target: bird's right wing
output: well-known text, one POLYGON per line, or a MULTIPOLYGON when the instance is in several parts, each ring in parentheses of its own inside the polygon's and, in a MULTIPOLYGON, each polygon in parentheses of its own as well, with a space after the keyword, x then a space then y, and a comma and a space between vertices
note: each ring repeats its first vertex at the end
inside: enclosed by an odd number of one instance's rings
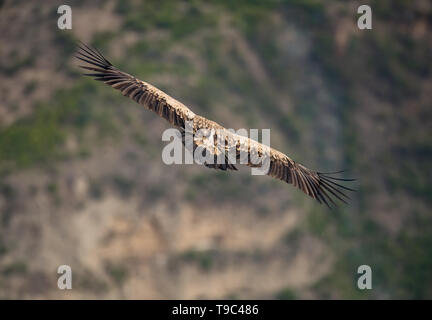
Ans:
POLYGON ((76 57, 82 61, 86 62, 88 65, 80 67, 93 72, 84 74, 93 77, 97 80, 102 81, 115 89, 120 90, 123 95, 128 97, 140 104, 155 112, 160 116, 166 119, 173 125, 184 129, 185 121, 192 120, 195 115, 190 109, 161 90, 122 71, 113 66, 99 51, 82 44, 79 48, 76 57))

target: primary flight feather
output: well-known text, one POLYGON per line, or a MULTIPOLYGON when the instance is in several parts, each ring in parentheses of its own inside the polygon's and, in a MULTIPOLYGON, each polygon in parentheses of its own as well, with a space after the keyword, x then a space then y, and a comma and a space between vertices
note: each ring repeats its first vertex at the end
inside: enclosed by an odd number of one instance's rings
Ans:
MULTIPOLYGON (((266 150, 270 164, 266 175, 279 179, 295 186, 320 203, 324 203, 328 206, 335 205, 335 198, 345 203, 349 198, 343 190, 355 191, 339 183, 346 181, 351 181, 355 179, 344 179, 331 176, 343 171, 325 173, 313 171, 294 161, 286 155, 272 148, 268 148, 259 142, 249 138, 240 136, 226 129, 215 122, 193 113, 188 107, 152 85, 118 69, 111 64, 98 50, 83 44, 79 46, 76 57, 89 65, 79 66, 91 72, 85 74, 105 83, 140 104, 153 111, 181 130, 184 144, 186 123, 191 124, 193 134, 193 151, 199 147, 215 159, 223 150, 213 143, 209 143, 209 139, 196 133, 205 131, 214 132, 223 138, 223 147, 224 151, 235 149, 235 160, 239 159, 242 152, 249 156, 245 163, 251 167, 257 167, 256 162, 252 161, 252 157, 261 156, 266 150)), ((235 161, 225 156, 225 161, 221 163, 204 163, 206 167, 224 170, 236 170, 235 161)))

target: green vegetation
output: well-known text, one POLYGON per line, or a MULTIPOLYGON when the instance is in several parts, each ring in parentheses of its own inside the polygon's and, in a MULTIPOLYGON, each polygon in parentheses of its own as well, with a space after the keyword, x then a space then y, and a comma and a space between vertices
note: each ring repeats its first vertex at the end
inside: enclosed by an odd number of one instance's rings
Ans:
POLYGON ((0 257, 7 253, 8 250, 4 241, 1 236, 0 234, 0 257))
POLYGON ((144 32, 154 28, 170 31, 173 39, 179 39, 188 36, 204 27, 211 27, 215 25, 215 20, 212 16, 203 14, 200 6, 196 5, 192 2, 187 5, 184 4, 181 9, 181 14, 176 14, 179 10, 178 2, 166 1, 154 1, 137 2, 127 1, 121 1, 117 6, 117 11, 126 14, 124 28, 127 30, 132 30, 144 32))
POLYGON ((17 274, 25 274, 27 271, 27 266, 25 262, 21 261, 15 261, 3 267, 1 271, 4 276, 9 276, 17 274))
POLYGON ((96 274, 86 269, 78 273, 76 271, 73 276, 74 287, 79 289, 97 293, 101 293, 105 292, 109 287, 106 281, 102 279, 99 274, 96 274))
POLYGON ((119 264, 107 263, 106 268, 105 268, 107 273, 117 286, 122 286, 127 279, 128 277, 128 273, 127 268, 123 265, 119 264))
POLYGON ((209 271, 213 266, 214 261, 214 257, 218 253, 213 250, 188 250, 183 253, 180 258, 188 262, 193 262, 197 263, 200 268, 205 271, 209 271))
POLYGON ((133 192, 134 185, 134 181, 131 179, 120 175, 116 175, 112 177, 112 181, 117 190, 123 197, 127 197, 131 195, 132 190, 133 192))
POLYGON ((13 59, 9 59, 3 63, 3 61, 0 65, 0 72, 3 73, 7 74, 12 75, 20 70, 24 69, 24 68, 32 66, 34 63, 34 57, 30 55, 28 56, 15 58, 13 59))
POLYGON ((35 108, 35 112, 30 116, 24 118, 5 128, 0 128, 0 173, 10 170, 24 168, 38 164, 48 164, 50 160, 63 159, 70 156, 62 147, 67 135, 72 134, 79 136, 84 134, 85 130, 89 125, 98 129, 98 138, 113 137, 117 134, 115 123, 114 105, 118 98, 111 97, 108 91, 107 95, 98 95, 94 83, 85 79, 78 82, 73 88, 58 91, 50 102, 39 103, 35 108), (98 96, 105 104, 104 109, 95 109, 93 102, 98 96))
POLYGON ((289 288, 286 288, 280 291, 276 294, 275 298, 279 300, 293 300, 297 299, 297 296, 293 290, 289 288))
POLYGON ((101 182, 99 181, 92 180, 90 181, 89 192, 90 194, 93 199, 100 199, 103 197, 104 193, 103 186, 101 182))

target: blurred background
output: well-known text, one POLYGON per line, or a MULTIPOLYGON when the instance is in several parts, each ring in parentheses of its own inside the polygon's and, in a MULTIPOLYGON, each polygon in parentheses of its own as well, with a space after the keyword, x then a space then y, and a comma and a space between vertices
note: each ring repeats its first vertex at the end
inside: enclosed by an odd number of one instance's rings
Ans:
POLYGON ((432 23, 432 4, 429 0, 326 1, 322 0, 216 1, 6 1, 2 0, 0 10, 0 298, 67 299, 71 298, 168 299, 222 298, 305 299, 409 299, 432 298, 432 169, 432 79, 431 75, 432 23), (73 56, 78 39, 98 48, 115 66, 155 85, 189 106, 193 111, 230 128, 271 128, 271 145, 312 169, 327 170, 348 169, 346 176, 359 178, 351 205, 331 211, 318 204, 293 187, 265 176, 250 176, 250 169, 234 173, 219 172, 195 165, 165 166, 161 159, 163 131, 170 127, 166 121, 101 83, 82 77, 73 56), (57 266, 65 264, 72 266, 74 289, 62 291, 57 288, 57 266), (370 264, 373 274, 373 290, 357 289, 357 266, 370 264), (373 14, 373 30, 359 30, 357 8, 362 4, 370 4, 373 14), (72 6, 72 30, 59 30, 57 9, 62 3, 72 6))

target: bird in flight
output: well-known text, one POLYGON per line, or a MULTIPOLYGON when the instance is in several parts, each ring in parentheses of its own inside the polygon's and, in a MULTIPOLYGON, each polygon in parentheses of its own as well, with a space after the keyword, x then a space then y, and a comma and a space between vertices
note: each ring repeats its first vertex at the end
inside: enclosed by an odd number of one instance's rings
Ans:
POLYGON ((257 141, 246 137, 240 136, 225 128, 217 123, 206 118, 195 114, 188 107, 152 85, 114 67, 98 50, 81 43, 78 47, 76 58, 88 64, 79 66, 92 72, 84 74, 102 82, 118 90, 123 94, 156 113, 181 131, 183 145, 185 137, 186 125, 190 124, 193 135, 193 151, 200 148, 211 157, 217 158, 223 151, 234 150, 235 159, 224 156, 224 162, 202 163, 207 167, 222 170, 237 170, 235 160, 239 160, 242 153, 248 156, 244 163, 250 167, 258 167, 257 162, 252 160, 262 156, 266 151, 268 162, 268 169, 266 174, 293 185, 320 203, 324 203, 329 207, 336 206, 336 199, 346 203, 349 198, 345 191, 355 191, 341 184, 347 181, 352 181, 356 179, 345 179, 333 176, 344 171, 322 173, 311 170, 296 162, 283 153, 275 149, 265 146, 257 141), (203 135, 195 134, 199 132, 215 132, 223 140, 222 144, 213 143, 217 138, 213 135, 211 139, 207 134, 203 135))

